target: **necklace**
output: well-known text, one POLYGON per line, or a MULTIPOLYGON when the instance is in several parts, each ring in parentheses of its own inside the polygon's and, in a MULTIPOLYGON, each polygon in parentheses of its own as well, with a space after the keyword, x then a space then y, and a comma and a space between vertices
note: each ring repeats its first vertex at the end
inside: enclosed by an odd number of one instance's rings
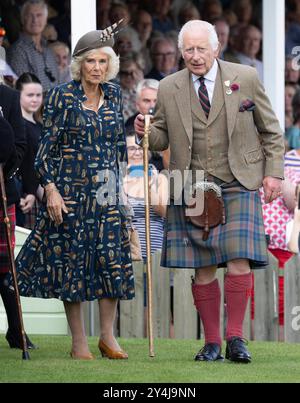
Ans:
POLYGON ((97 109, 95 108, 99 109, 98 108, 101 103, 103 97, 102 96, 102 92, 99 92, 101 93, 97 95, 96 99, 95 99, 91 101, 88 100, 88 101, 84 103, 85 107, 86 107, 93 109, 97 109))
POLYGON ((84 103, 86 107, 90 107, 93 108, 98 106, 99 104, 99 100, 98 102, 94 101, 93 103, 84 103))

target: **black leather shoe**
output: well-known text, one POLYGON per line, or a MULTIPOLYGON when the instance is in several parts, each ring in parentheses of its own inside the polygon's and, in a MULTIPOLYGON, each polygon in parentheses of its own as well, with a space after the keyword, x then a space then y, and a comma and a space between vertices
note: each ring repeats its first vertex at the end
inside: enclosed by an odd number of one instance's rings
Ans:
POLYGON ((222 361, 225 359, 224 358, 221 354, 221 347, 219 344, 213 343, 208 343, 199 351, 195 357, 195 361, 222 361))
POLYGON ((251 363, 251 356, 249 352, 246 347, 247 341, 239 337, 232 337, 231 339, 227 341, 226 350, 226 359, 230 360, 234 362, 245 363, 251 363))
MULTIPOLYGON (((8 329, 7 333, 6 334, 6 338, 10 347, 11 348, 15 348, 22 349, 21 341, 19 336, 12 332, 8 329)), ((27 348, 30 349, 37 349, 38 347, 31 342, 26 333, 25 335, 27 344, 27 348)))

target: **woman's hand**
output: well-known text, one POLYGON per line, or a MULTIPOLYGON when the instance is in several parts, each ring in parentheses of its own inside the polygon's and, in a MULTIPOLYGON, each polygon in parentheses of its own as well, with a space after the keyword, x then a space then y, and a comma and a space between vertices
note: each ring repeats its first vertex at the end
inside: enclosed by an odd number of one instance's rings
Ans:
POLYGON ((55 222, 56 225, 60 225, 63 221, 62 211, 63 212, 67 214, 68 210, 65 204, 63 199, 54 184, 48 184, 45 188, 47 204, 47 208, 49 215, 50 219, 55 222))
POLYGON ((36 200, 34 195, 32 194, 28 194, 25 198, 21 198, 20 201, 20 206, 22 213, 26 214, 30 212, 32 209, 34 205, 35 201, 36 200))

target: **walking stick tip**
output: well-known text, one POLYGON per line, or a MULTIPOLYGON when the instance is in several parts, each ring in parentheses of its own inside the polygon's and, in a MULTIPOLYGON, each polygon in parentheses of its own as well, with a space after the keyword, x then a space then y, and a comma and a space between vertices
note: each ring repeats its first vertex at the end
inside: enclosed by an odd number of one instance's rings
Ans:
POLYGON ((14 252, 12 243, 11 226, 10 219, 9 219, 7 202, 5 184, 3 169, 3 164, 0 164, 0 207, 3 211, 3 214, 5 226, 5 233, 7 245, 9 261, 10 270, 12 275, 16 302, 18 314, 18 318, 22 335, 23 345, 23 349, 22 360, 30 360, 29 354, 27 350, 27 346, 25 334, 24 327, 20 297, 18 289, 17 275, 15 263, 14 258, 14 252))
POLYGON ((26 351, 22 353, 22 359, 25 360, 30 360, 30 357, 28 351, 26 351))

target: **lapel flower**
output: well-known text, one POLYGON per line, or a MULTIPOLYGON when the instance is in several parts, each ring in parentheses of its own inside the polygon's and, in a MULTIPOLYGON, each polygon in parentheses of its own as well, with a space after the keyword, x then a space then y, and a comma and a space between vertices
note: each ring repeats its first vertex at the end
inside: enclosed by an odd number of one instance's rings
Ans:
POLYGON ((230 87, 232 91, 238 91, 240 89, 240 85, 236 83, 233 83, 230 87))
POLYGON ((226 88, 226 93, 227 95, 231 95, 232 93, 231 87, 230 89, 231 84, 230 80, 228 80, 224 82, 224 84, 226 88))

